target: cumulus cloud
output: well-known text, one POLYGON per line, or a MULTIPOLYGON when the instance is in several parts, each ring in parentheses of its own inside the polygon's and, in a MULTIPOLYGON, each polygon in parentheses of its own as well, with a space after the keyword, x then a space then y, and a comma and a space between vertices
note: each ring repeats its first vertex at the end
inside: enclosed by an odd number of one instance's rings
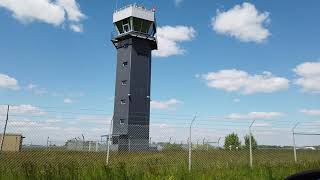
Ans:
POLYGON ((237 39, 244 42, 254 42, 259 43, 265 40, 271 34, 265 26, 270 21, 268 12, 259 12, 254 5, 246 2, 241 5, 237 5, 230 9, 226 11, 222 11, 218 10, 216 16, 212 18, 212 24, 213 30, 218 33, 228 35, 237 39))
POLYGON ((179 43, 185 41, 189 41, 195 38, 196 32, 194 28, 193 27, 183 26, 164 26, 162 27, 158 27, 157 31, 158 45, 158 50, 154 51, 153 50, 153 55, 159 57, 166 57, 174 55, 181 55, 183 54, 187 51, 181 47, 179 43))
POLYGON ((217 72, 210 72, 206 74, 203 74, 199 77, 206 81, 208 87, 225 90, 229 92, 239 92, 243 94, 264 93, 269 93, 285 89, 287 89, 289 85, 289 80, 285 78, 281 77, 276 77, 270 72, 264 72, 260 75, 251 75, 244 71, 233 69, 227 70, 221 70, 217 72))
POLYGON ((19 89, 18 81, 16 79, 5 74, 1 74, 0 72, 0 89, 10 89, 15 90, 19 89))
POLYGON ((82 32, 78 30, 80 29, 75 29, 75 25, 81 28, 81 21, 87 17, 81 12, 79 4, 74 0, 15 0, 0 0, 0 7, 4 8, 12 12, 14 18, 24 23, 29 23, 35 21, 43 22, 49 24, 56 26, 60 26, 64 24, 70 24, 71 22, 70 28, 76 32, 82 32))
POLYGON ((299 111, 307 115, 314 116, 320 116, 320 109, 301 109, 303 110, 299 111))
POLYGON ((314 93, 320 93, 320 62, 305 62, 295 67, 293 70, 293 71, 300 77, 295 80, 295 84, 301 86, 304 91, 314 93))
POLYGON ((151 101, 151 108, 153 109, 168 110, 174 110, 178 105, 182 104, 182 101, 180 101, 176 99, 169 99, 171 100, 163 101, 151 101))
POLYGON ((227 116, 227 118, 231 119, 248 120, 253 120, 270 119, 275 119, 283 116, 286 114, 279 112, 251 112, 247 114, 243 114, 233 113, 227 116))

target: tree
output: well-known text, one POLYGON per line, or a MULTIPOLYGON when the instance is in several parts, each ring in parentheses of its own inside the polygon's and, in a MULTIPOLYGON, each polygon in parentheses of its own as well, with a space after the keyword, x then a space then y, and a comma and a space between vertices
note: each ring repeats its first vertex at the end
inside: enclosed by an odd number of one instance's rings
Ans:
POLYGON ((228 135, 225 138, 224 148, 227 149, 235 149, 240 148, 241 144, 241 143, 237 134, 233 133, 228 135))
MULTIPOLYGON (((245 142, 245 148, 248 149, 250 148, 250 135, 246 135, 244 138, 245 142)), ((255 140, 254 136, 251 136, 252 149, 255 150, 253 149, 257 149, 258 145, 256 139, 255 140)))

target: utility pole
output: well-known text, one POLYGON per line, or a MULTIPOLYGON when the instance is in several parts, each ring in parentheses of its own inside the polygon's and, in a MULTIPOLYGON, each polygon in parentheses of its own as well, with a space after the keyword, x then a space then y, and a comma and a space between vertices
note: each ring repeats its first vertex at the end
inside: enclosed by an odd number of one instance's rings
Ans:
POLYGON ((10 104, 9 106, 8 104, 7 108, 6 121, 5 122, 4 131, 3 131, 1 143, 0 152, 2 152, 4 143, 4 141, 6 133, 7 125, 9 117, 10 104))
POLYGON ((297 155, 296 151, 295 136, 295 132, 294 131, 297 126, 298 126, 299 122, 297 123, 296 123, 294 127, 292 129, 293 145, 294 157, 295 164, 297 161, 297 155))
POLYGON ((191 166, 192 160, 191 162, 192 155, 192 151, 191 153, 192 149, 192 138, 191 140, 192 136, 192 126, 194 122, 195 121, 197 116, 195 115, 190 124, 189 131, 189 173, 191 170, 192 164, 191 166))
POLYGON ((255 121, 254 119, 249 127, 249 138, 250 152, 250 167, 252 168, 253 167, 253 163, 252 150, 252 135, 251 128, 253 125, 255 121))

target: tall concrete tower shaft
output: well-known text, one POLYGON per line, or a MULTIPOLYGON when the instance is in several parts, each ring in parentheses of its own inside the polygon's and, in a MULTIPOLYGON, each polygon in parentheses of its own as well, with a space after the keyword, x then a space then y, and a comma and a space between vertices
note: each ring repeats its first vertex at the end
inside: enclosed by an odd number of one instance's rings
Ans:
POLYGON ((118 10, 113 15, 113 21, 117 34, 112 39, 112 41, 117 50, 117 65, 116 76, 115 99, 114 106, 113 127, 112 140, 113 144, 118 146, 118 151, 128 151, 149 150, 149 136, 150 114, 150 97, 151 75, 151 51, 157 48, 157 42, 155 36, 156 31, 155 12, 140 6, 130 5, 118 10))

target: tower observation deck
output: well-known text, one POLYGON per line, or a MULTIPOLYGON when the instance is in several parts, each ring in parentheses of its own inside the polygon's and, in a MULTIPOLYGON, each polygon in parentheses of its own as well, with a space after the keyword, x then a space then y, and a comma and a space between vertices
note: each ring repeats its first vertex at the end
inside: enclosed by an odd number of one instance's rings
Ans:
POLYGON ((149 150, 149 136, 150 114, 150 96, 151 74, 151 51, 157 49, 156 31, 155 10, 149 10, 141 6, 134 5, 130 5, 115 11, 113 15, 113 22, 116 33, 111 40, 117 50, 117 62, 116 77, 115 94, 112 139, 112 143, 117 146, 119 151, 132 151, 149 150))

